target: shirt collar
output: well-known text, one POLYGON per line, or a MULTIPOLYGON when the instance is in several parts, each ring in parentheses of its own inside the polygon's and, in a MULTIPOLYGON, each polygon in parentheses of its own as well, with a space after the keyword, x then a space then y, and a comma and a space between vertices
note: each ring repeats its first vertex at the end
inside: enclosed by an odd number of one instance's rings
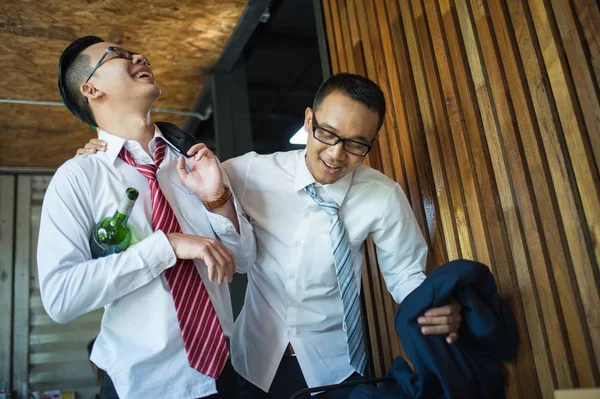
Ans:
MULTIPOLYGON (((131 152, 134 159, 137 158, 135 153, 140 151, 135 151, 138 149, 143 152, 140 145, 137 141, 131 140, 127 140, 121 137, 109 133, 99 128, 98 129, 98 138, 107 142, 106 156, 110 164, 113 164, 124 146, 131 152)), ((155 125, 155 130, 154 137, 150 143, 150 149, 153 153, 155 146, 155 141, 156 137, 160 137, 167 142, 159 128, 155 125)))
POLYGON ((344 199, 350 188, 353 179, 354 171, 348 174, 341 179, 332 184, 320 185, 320 183, 316 183, 316 181, 308 169, 305 159, 306 154, 306 150, 300 151, 298 156, 294 186, 294 192, 302 190, 307 186, 313 183, 322 186, 329 196, 341 207, 344 199))

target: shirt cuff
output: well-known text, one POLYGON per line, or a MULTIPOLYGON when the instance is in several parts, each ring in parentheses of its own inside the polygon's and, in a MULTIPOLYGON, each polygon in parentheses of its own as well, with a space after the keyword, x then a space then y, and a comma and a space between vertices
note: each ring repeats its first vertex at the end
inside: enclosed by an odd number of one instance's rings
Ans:
MULTIPOLYGON (((221 215, 212 212, 205 208, 204 208, 212 228, 215 234, 220 237, 226 236, 230 236, 232 234, 239 235, 235 227, 231 221, 227 218, 221 215)), ((239 206, 237 202, 233 196, 232 197, 234 204, 234 208, 236 212, 236 216, 238 219, 238 224, 241 225, 240 216, 238 212, 239 206)))
POLYGON ((159 230, 143 240, 132 247, 149 269, 153 277, 157 277, 159 275, 165 270, 175 264, 177 260, 175 253, 168 239, 163 231, 159 230))

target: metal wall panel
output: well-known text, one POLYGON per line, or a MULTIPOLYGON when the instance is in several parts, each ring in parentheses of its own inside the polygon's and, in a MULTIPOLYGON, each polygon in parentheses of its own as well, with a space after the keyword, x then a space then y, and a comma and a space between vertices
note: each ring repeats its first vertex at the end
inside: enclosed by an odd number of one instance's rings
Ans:
POLYGON ((17 398, 29 398, 29 392, 57 389, 76 392, 79 398, 85 399, 97 392, 96 379, 88 359, 87 345, 98 333, 103 312, 102 308, 63 325, 55 323, 46 313, 41 302, 37 270, 36 255, 42 200, 51 178, 50 175, 14 174, 0 174, 0 381, 10 381, 17 398))
POLYGON ((0 381, 10 381, 12 328, 11 329, 12 311, 13 250, 14 242, 14 212, 15 190, 15 176, 0 175, 0 381))
POLYGON ((27 175, 17 177, 17 185, 16 232, 15 236, 17 245, 15 245, 14 279, 13 338, 13 387, 20 397, 26 397, 28 382, 28 341, 29 322, 30 266, 33 249, 29 244, 31 240, 31 177, 27 175))
POLYGON ((74 390, 84 398, 88 397, 95 389, 96 381, 88 359, 87 345, 99 332, 103 310, 101 309, 82 316, 66 324, 56 324, 46 313, 41 302, 37 270, 36 251, 43 196, 50 180, 49 176, 32 176, 30 205, 31 211, 30 255, 29 271, 30 275, 29 334, 29 373, 28 378, 30 391, 40 391, 52 389, 74 390))

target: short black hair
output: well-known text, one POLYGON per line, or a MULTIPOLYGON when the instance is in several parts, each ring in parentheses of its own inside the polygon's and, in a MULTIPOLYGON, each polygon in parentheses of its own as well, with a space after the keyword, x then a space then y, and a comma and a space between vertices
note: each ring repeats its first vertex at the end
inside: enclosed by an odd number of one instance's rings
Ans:
POLYGON ((59 60, 58 67, 58 86, 60 97, 67 108, 77 117, 84 122, 94 126, 96 125, 95 119, 89 105, 80 91, 80 86, 88 76, 92 69, 89 62, 89 56, 81 54, 85 49, 94 44, 105 41, 97 36, 85 36, 74 41, 64 50, 59 60))
POLYGON ((341 73, 332 76, 323 82, 319 88, 313 102, 313 109, 315 112, 326 97, 335 92, 339 92, 351 98, 364 104, 371 110, 378 112, 379 117, 378 132, 381 127, 385 117, 386 107, 386 103, 384 95, 381 89, 376 83, 369 79, 359 75, 347 73, 341 73))

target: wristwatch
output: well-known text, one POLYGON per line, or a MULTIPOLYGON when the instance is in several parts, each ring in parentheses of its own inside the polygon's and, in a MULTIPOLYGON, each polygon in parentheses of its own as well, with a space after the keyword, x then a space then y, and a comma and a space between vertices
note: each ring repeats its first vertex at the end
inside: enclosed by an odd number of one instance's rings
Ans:
POLYGON ((222 206, 232 197, 232 193, 228 185, 224 184, 224 191, 222 195, 218 198, 214 200, 210 201, 203 201, 203 203, 206 209, 210 210, 221 207, 222 206))

